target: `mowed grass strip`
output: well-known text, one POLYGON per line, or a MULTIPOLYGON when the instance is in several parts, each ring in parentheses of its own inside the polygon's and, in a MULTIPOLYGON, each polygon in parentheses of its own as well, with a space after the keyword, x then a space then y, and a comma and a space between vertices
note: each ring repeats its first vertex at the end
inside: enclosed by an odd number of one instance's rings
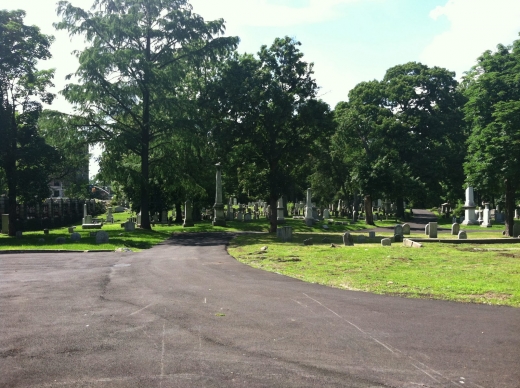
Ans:
POLYGON ((239 261, 254 267, 311 282, 344 289, 416 298, 426 298, 520 307, 520 244, 501 244, 497 245, 465 244, 457 245, 437 243, 425 243, 422 248, 407 248, 396 242, 390 247, 383 247, 377 243, 357 243, 351 247, 343 246, 341 236, 333 234, 327 236, 331 243, 323 243, 324 234, 296 234, 293 243, 282 243, 271 235, 257 236, 245 235, 239 236, 231 242, 228 248, 229 253, 239 261), (303 246, 302 240, 313 236, 314 246, 303 246), (266 252, 261 251, 261 246, 269 246, 266 252))

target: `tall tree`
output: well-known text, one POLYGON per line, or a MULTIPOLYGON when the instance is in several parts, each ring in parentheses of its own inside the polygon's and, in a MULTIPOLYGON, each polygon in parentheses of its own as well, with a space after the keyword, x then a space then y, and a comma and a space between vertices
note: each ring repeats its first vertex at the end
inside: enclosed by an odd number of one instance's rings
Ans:
POLYGON ((468 99, 465 109, 465 117, 471 126, 471 131, 468 141, 468 151, 465 166, 465 170, 468 175, 468 183, 489 195, 505 195, 505 210, 506 214, 505 229, 508 236, 513 236, 515 201, 516 193, 520 188, 520 40, 516 40, 510 47, 498 44, 496 52, 488 51, 484 52, 478 59, 476 64, 464 79, 464 92, 468 99))
POLYGON ((462 166, 465 136, 462 109, 464 101, 453 73, 445 69, 436 67, 430 68, 419 63, 411 62, 390 68, 382 81, 362 82, 349 92, 349 103, 339 103, 335 110, 335 119, 338 125, 332 144, 332 149, 350 173, 348 177, 352 188, 364 192, 368 224, 370 220, 371 199, 375 194, 396 200, 398 217, 404 217, 403 199, 407 198, 423 204, 437 202, 441 196, 453 200, 464 179, 462 166))
POLYGON ((303 54, 297 47, 301 44, 288 37, 276 39, 270 47, 262 46, 257 57, 249 54, 235 55, 224 64, 221 72, 216 79, 213 90, 208 93, 207 107, 213 110, 215 123, 212 133, 218 144, 229 146, 222 148, 222 152, 231 152, 238 157, 232 158, 241 164, 233 167, 239 168, 238 177, 253 195, 266 195, 271 208, 270 231, 276 232, 276 207, 278 198, 287 193, 292 180, 294 170, 308 158, 308 154, 315 149, 315 139, 330 132, 332 128, 328 105, 316 99, 318 88, 313 77, 313 65, 303 61, 303 54))
POLYGON ((373 225, 372 208, 372 199, 378 195, 383 195, 389 198, 397 198, 402 196, 406 191, 410 177, 410 171, 406 164, 400 160, 398 151, 399 135, 402 131, 401 125, 395 118, 391 111, 383 107, 384 95, 383 85, 379 81, 361 82, 349 92, 349 103, 342 102, 337 105, 334 112, 337 128, 332 140, 331 148, 336 159, 340 160, 344 166, 344 170, 349 171, 348 183, 351 193, 363 193, 367 224, 373 225))
POLYGON ((57 111, 45 109, 39 117, 38 124, 38 130, 40 134, 45 140, 47 144, 60 151, 60 160, 55 166, 52 176, 53 179, 62 181, 65 185, 65 196, 75 198, 90 198, 90 194, 87 187, 89 182, 88 171, 90 154, 89 153, 89 145, 87 133, 76 126, 78 120, 68 115, 57 111))
POLYGON ((198 66, 204 57, 213 56, 234 48, 239 40, 233 37, 218 37, 224 30, 223 19, 207 22, 193 11, 187 0, 95 0, 91 11, 86 11, 65 1, 58 2, 58 13, 63 19, 55 28, 68 30, 70 34, 83 34, 89 45, 85 50, 76 53, 79 61, 79 67, 75 74, 79 80, 79 84, 69 84, 62 92, 68 101, 76 106, 76 115, 83 119, 82 127, 91 129, 92 140, 119 143, 138 157, 140 164, 140 206, 143 228, 150 229, 149 209, 150 205, 150 172, 153 150, 160 147, 174 129, 176 120, 183 115, 183 95, 184 81, 191 68, 198 66))
MULTIPOLYGON (((9 235, 14 236, 16 232, 16 201, 20 184, 27 189, 38 189, 36 195, 41 195, 47 184, 49 162, 52 158, 52 150, 44 146, 44 142, 38 136, 36 129, 36 122, 41 109, 41 102, 51 103, 54 96, 45 90, 52 85, 53 70, 36 70, 37 61, 50 58, 49 48, 54 38, 41 33, 38 27, 24 25, 25 12, 21 10, 12 11, 0 10, 0 139, 0 164, 5 173, 8 191, 9 235)), ((21 194, 29 194, 25 189, 21 194)))
MULTIPOLYGON (((393 112, 396 119, 402 124, 400 128, 404 130, 396 144, 402 164, 407 163, 417 183, 409 194, 411 198, 426 205, 435 203, 442 195, 452 200, 456 198, 464 179, 462 164, 465 152, 464 144, 466 137, 462 110, 465 100, 458 87, 458 83, 455 79, 455 73, 441 67, 429 67, 420 63, 411 62, 388 69, 382 81, 385 89, 385 106, 393 112)), ((397 201, 398 208, 402 205, 402 198, 397 201)))

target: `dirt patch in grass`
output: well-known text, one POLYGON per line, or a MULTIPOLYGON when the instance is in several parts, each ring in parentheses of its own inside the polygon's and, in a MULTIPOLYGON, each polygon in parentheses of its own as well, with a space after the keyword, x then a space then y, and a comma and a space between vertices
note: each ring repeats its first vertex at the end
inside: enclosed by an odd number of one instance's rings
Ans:
POLYGON ((512 296, 511 294, 501 293, 491 292, 487 292, 483 294, 471 295, 466 295, 467 298, 471 300, 496 300, 505 301, 509 300, 512 296))
POLYGON ((302 260, 298 257, 287 257, 285 258, 278 258, 277 261, 280 262, 299 262, 302 260))
POLYGON ((462 252, 482 252, 483 250, 482 248, 468 247, 456 247, 455 249, 462 252))
POLYGON ((499 253, 498 256, 510 258, 520 258, 520 254, 515 254, 517 255, 510 253, 499 253))

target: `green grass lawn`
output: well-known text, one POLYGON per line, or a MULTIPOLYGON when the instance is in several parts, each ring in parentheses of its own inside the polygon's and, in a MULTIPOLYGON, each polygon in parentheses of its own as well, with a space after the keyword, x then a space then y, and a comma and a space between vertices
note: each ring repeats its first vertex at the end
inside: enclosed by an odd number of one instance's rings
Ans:
POLYGON ((296 234, 292 243, 281 243, 272 235, 253 236, 249 235, 241 235, 231 242, 228 249, 229 253, 238 260, 251 266, 297 278, 309 282, 345 289, 418 298, 427 298, 514 306, 520 308, 520 244, 479 245, 469 244, 456 245, 437 243, 426 243, 419 249, 403 247, 401 243, 395 243, 390 247, 383 247, 377 243, 357 243, 351 247, 342 246, 341 234, 305 234, 296 234), (302 240, 313 236, 314 246, 303 246, 302 240), (337 246, 332 248, 330 243, 321 243, 324 236, 337 246), (260 252, 261 246, 268 246, 267 252, 260 252))
MULTIPOLYGON (((44 235, 43 231, 31 232, 24 232, 22 238, 9 237, 5 235, 0 235, 0 250, 76 250, 80 251, 93 250, 114 250, 118 248, 129 248, 133 250, 147 249, 171 237, 172 233, 201 232, 220 232, 224 231, 233 232, 245 231, 266 232, 270 229, 268 222, 265 218, 248 222, 231 221, 227 223, 227 227, 214 227, 208 220, 195 223, 194 227, 184 228, 180 225, 156 225, 150 230, 137 229, 132 232, 125 232, 120 224, 128 219, 132 215, 129 213, 115 213, 114 218, 114 224, 104 224, 102 230, 109 234, 109 244, 95 244, 95 237, 90 237, 90 233, 98 230, 83 230, 80 225, 76 225, 75 231, 81 235, 81 240, 77 242, 71 242, 67 227, 50 230, 48 235, 44 235), (61 245, 54 242, 59 237, 66 237, 66 243, 61 245), (42 244, 37 241, 42 238, 46 240, 42 244)), ((321 223, 311 227, 306 227, 302 220, 287 219, 286 225, 292 226, 294 232, 313 232, 318 233, 325 232, 321 223)), ((348 230, 353 231, 362 229, 367 226, 361 221, 351 225, 328 225, 330 232, 343 232, 348 230)), ((99 218, 106 218, 105 214, 99 218)), ((341 221, 348 222, 345 218, 341 221)))

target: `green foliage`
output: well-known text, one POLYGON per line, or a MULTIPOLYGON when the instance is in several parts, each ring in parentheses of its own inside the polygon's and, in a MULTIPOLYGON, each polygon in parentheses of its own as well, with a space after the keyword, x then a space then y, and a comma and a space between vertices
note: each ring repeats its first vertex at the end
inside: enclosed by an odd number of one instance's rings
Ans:
MULTIPOLYGON (((257 57, 249 54, 234 55, 220 67, 218 74, 208 93, 204 106, 212 112, 213 128, 211 133, 216 142, 218 155, 232 164, 227 169, 237 171, 238 191, 245 190, 252 197, 267 196, 273 209, 276 205, 276 200, 283 194, 287 194, 295 184, 298 167, 302 166, 312 153, 316 151, 315 139, 329 134, 332 128, 328 105, 316 99, 318 88, 313 77, 313 65, 303 61, 303 54, 297 47, 301 44, 288 37, 276 39, 270 47, 262 46, 257 57)), ((273 232, 276 227, 275 214, 271 228, 273 232)))
POLYGON ((465 167, 469 184, 481 191, 484 197, 499 196, 505 193, 506 203, 506 232, 512 236, 513 221, 515 205, 515 195, 520 189, 520 40, 516 40, 510 48, 499 44, 496 52, 487 51, 477 59, 477 64, 466 76, 464 82, 464 92, 468 99, 465 109, 465 118, 470 123, 472 130, 468 140, 468 152, 465 167))
MULTIPOLYGON (((150 198, 154 181, 162 181, 155 174, 154 165, 172 149, 169 143, 173 136, 193 134, 195 110, 188 80, 207 59, 215 58, 236 46, 238 38, 217 36, 224 31, 224 20, 205 22, 201 16, 194 14, 187 0, 95 0, 92 10, 86 11, 65 1, 58 2, 58 14, 62 16, 62 21, 56 24, 57 28, 84 36, 89 45, 85 50, 76 53, 80 66, 74 75, 79 79, 79 84, 68 84, 62 92, 66 99, 76 106, 76 117, 82 120, 78 126, 88 131, 88 137, 91 142, 103 142, 108 155, 102 165, 104 176, 120 179, 127 176, 132 187, 126 193, 137 200, 143 216, 143 227, 150 228, 149 218, 150 198)), ((170 165, 168 171, 174 171, 170 165)))
MULTIPOLYGON (((332 159, 343 165, 343 171, 348 171, 341 179, 350 192, 361 192, 374 198, 383 197, 394 199, 399 207, 404 197, 422 206, 437 203, 440 198, 454 201, 457 197, 464 178, 462 167, 465 136, 461 110, 464 102, 453 73, 438 67, 430 68, 419 63, 411 62, 388 69, 382 81, 362 82, 349 92, 349 103, 339 103, 334 111, 337 129, 331 143, 332 159)), ((404 209, 397 209, 401 217, 404 209)))
POLYGON ((24 25, 25 12, 20 10, 14 11, 0 10, 0 139, 0 166, 5 177, 8 194, 9 235, 15 235, 16 215, 16 201, 18 196, 29 203, 48 196, 48 178, 58 157, 56 152, 39 137, 37 130, 37 120, 41 110, 41 103, 51 103, 54 96, 46 90, 52 86, 53 70, 36 70, 37 61, 50 58, 49 48, 54 38, 40 33, 39 27, 24 25))
POLYGON ((65 182, 65 196, 72 198, 76 198, 85 199, 90 197, 87 189, 88 179, 89 154, 88 149, 89 145, 88 141, 87 132, 78 126, 78 118, 52 110, 44 110, 40 116, 38 122, 38 126, 40 135, 45 138, 46 142, 59 152, 60 156, 58 163, 56 163, 52 178, 65 182))

